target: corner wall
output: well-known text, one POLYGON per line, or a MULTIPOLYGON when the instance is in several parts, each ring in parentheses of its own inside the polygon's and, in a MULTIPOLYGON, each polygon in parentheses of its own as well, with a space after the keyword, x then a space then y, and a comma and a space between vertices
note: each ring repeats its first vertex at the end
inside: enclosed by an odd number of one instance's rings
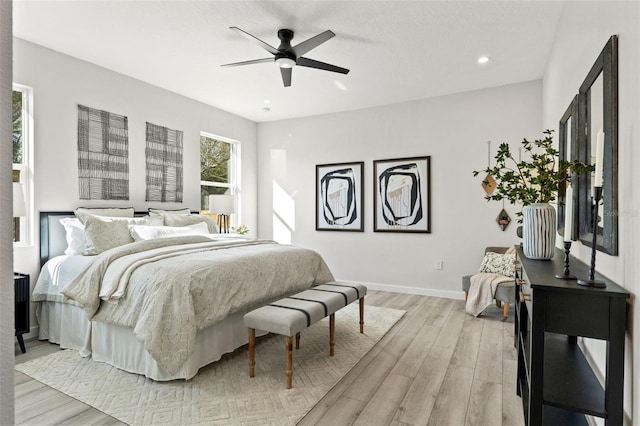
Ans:
POLYGON ((8 341, 14 342, 14 286, 11 281, 13 274, 12 245, 12 178, 11 173, 12 145, 7 141, 11 140, 11 123, 9 118, 11 109, 10 96, 12 80, 12 1, 0 1, 0 177, 0 329, 0 423, 9 424, 14 424, 14 370, 15 358, 8 341))
MULTIPOLYGON (((34 183, 35 225, 33 247, 15 247, 14 254, 16 270, 30 274, 34 286, 39 270, 38 211, 69 211, 79 206, 132 206, 139 210, 145 210, 149 207, 172 209, 182 207, 200 210, 200 149, 199 134, 203 131, 241 142, 242 184, 240 197, 242 221, 254 232, 257 226, 256 159, 257 127, 256 123, 152 85, 20 39, 14 39, 14 82, 33 87, 35 136, 33 179, 34 183), (129 118, 129 159, 130 201, 80 200, 78 192, 77 151, 77 104, 125 115, 129 118), (183 131, 184 185, 184 203, 146 203, 145 198, 145 121, 183 131)), ((32 315, 32 327, 36 324, 32 315)))
MULTIPOLYGON (((611 35, 617 34, 619 47, 619 97, 618 110, 619 146, 618 150, 619 168, 618 172, 619 216, 619 256, 611 256, 597 251, 596 269, 627 289, 632 295, 627 324, 625 375, 625 410, 628 424, 640 425, 640 341, 637 330, 640 330, 640 311, 634 297, 640 290, 640 265, 638 261, 640 256, 640 170, 637 166, 640 161, 640 76, 640 6, 639 2, 599 1, 595 2, 566 2, 544 77, 543 94, 543 122, 545 127, 558 128, 559 120, 602 49, 611 35)), ((602 372, 606 359, 606 348, 598 341, 586 341, 587 351, 602 372)), ((590 262, 591 249, 576 241, 572 246, 571 253, 586 263, 590 262)))
POLYGON ((484 176, 473 177, 472 171, 485 169, 488 160, 487 141, 492 140, 492 159, 500 142, 510 142, 514 147, 524 138, 542 137, 541 116, 541 81, 534 81, 501 87, 356 111, 258 124, 258 155, 260 159, 258 174, 259 236, 315 249, 320 252, 337 278, 366 283, 373 289, 450 297, 462 297, 461 276, 477 271, 487 245, 514 245, 520 240, 515 236, 517 207, 505 205, 513 221, 504 233, 495 222, 503 204, 485 201, 481 181, 484 176), (373 160, 431 155, 431 234, 373 233, 373 160), (364 196, 365 232, 315 231, 315 165, 348 162, 365 161, 364 196), (434 268, 435 260, 442 260, 444 267, 441 271, 434 268))

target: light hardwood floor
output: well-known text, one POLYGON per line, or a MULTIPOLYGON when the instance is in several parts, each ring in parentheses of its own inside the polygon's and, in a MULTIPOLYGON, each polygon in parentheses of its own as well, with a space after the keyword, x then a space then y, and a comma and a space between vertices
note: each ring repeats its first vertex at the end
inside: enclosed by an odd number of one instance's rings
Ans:
MULTIPOLYGON (((508 321, 502 322, 502 309, 492 305, 478 319, 465 314, 463 301, 421 296, 370 291, 366 298, 366 305, 388 307, 406 310, 407 314, 360 361, 298 424, 302 426, 313 425, 339 426, 344 425, 385 425, 500 426, 523 425, 522 404, 515 391, 517 356, 513 343, 513 311, 508 321)), ((118 420, 16 371, 16 423, 27 425, 122 425, 118 420)), ((59 347, 45 342, 28 341, 26 354, 21 354, 16 343, 16 364, 55 352, 59 347)))

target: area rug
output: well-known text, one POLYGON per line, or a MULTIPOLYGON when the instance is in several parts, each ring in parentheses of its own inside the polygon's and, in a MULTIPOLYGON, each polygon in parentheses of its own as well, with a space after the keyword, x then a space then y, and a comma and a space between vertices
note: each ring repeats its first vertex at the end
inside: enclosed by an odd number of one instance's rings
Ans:
POLYGON ((406 312, 399 310, 369 306, 365 307, 365 333, 360 335, 358 307, 354 304, 336 312, 335 357, 328 356, 328 319, 318 322, 302 333, 300 350, 294 350, 293 389, 286 390, 285 365, 285 337, 276 335, 269 335, 258 339, 256 349, 256 375, 251 380, 248 376, 248 359, 246 346, 201 369, 193 379, 186 381, 157 382, 138 375, 125 372, 109 365, 83 358, 74 350, 65 350, 31 361, 16 365, 16 369, 41 382, 131 425, 199 425, 293 425, 299 420, 372 348, 406 312))

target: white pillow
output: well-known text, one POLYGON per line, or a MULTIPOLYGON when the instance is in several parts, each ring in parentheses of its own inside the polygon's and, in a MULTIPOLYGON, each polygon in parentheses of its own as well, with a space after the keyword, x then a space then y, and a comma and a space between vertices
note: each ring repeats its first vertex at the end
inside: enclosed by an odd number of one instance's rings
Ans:
POLYGON ((211 216, 195 214, 188 215, 178 214, 164 214, 164 225, 169 226, 187 226, 202 222, 206 223, 208 227, 209 233, 219 233, 216 222, 211 216))
POLYGON ((515 271, 514 260, 515 262, 515 254, 501 254, 493 252, 487 252, 480 267, 479 272, 483 272, 500 274, 509 277, 514 277, 515 271))
POLYGON ((209 233, 207 225, 204 221, 193 225, 180 227, 162 226, 134 225, 129 225, 128 227, 131 235, 135 241, 140 241, 161 238, 165 238, 177 236, 198 235, 205 235, 209 233))
POLYGON ((149 215, 142 217, 147 220, 145 224, 144 222, 144 225, 153 226, 163 226, 164 224, 164 218, 162 215, 152 214, 150 213, 149 215))
POLYGON ((67 255, 81 255, 86 251, 85 232, 85 227, 78 218, 63 218, 58 220, 64 227, 66 234, 67 248, 64 253, 67 255))
POLYGON ((151 219, 147 216, 139 218, 109 217, 102 217, 89 214, 85 216, 85 234, 86 248, 83 254, 88 255, 94 255, 115 247, 130 243, 134 241, 129 232, 128 225, 148 225, 151 219))

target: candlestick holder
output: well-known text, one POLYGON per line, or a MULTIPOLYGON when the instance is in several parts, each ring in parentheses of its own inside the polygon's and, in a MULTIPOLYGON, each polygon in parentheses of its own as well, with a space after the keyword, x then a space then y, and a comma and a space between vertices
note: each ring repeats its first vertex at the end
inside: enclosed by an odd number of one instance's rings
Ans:
POLYGON ((598 208, 602 194, 602 187, 595 186, 594 189, 594 196, 592 220, 592 228, 593 232, 592 241, 592 248, 591 261, 589 275, 589 280, 583 280, 581 279, 577 280, 578 285, 597 288, 605 288, 606 284, 602 281, 595 279, 595 271, 597 240, 597 226, 598 208))
MULTIPOLYGON (((558 274, 555 275, 555 278, 560 279, 569 280, 573 280, 577 278, 575 275, 570 274, 569 263, 570 265, 570 259, 569 255, 570 253, 571 241, 564 241, 564 251, 565 255, 564 260, 564 270, 562 275, 558 274)), ((566 228, 564 232, 567 232, 566 228)))

